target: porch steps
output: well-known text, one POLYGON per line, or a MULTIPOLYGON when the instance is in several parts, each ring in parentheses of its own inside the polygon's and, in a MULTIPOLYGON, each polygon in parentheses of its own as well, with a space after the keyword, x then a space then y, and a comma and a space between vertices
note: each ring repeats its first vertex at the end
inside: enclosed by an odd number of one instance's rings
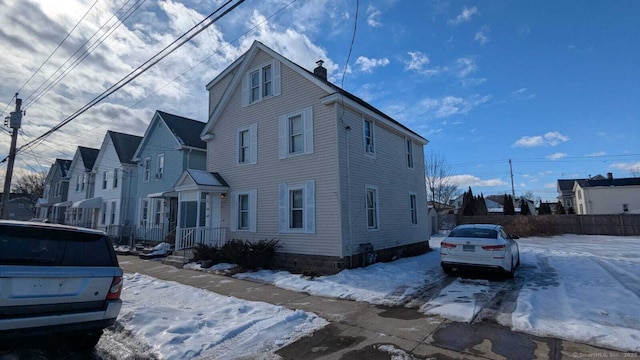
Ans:
POLYGON ((189 262, 189 260, 193 258, 193 249, 186 249, 184 250, 174 251, 174 253, 163 258, 162 263, 182 268, 183 265, 189 262))

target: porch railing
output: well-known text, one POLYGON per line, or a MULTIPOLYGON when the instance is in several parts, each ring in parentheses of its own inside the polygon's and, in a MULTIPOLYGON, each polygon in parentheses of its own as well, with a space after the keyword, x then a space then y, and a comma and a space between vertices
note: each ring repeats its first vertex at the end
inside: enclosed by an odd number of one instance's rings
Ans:
POLYGON ((182 228, 177 231, 176 238, 175 249, 178 250, 193 248, 198 244, 205 244, 210 246, 219 247, 223 246, 227 240, 227 228, 182 228))

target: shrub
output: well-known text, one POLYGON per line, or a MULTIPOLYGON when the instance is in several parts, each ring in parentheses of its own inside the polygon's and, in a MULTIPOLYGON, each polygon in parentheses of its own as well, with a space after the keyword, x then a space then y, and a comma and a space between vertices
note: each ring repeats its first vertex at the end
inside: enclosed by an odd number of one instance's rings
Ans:
POLYGON ((264 268, 267 269, 271 268, 276 249, 279 247, 279 240, 275 239, 268 240, 264 239, 254 243, 249 243, 249 252, 246 256, 244 266, 250 269, 264 268))
POLYGON ((245 240, 237 239, 232 239, 224 245, 220 249, 222 257, 228 262, 237 264, 242 265, 243 261, 247 256, 249 252, 249 244, 245 240))
POLYGON ((216 248, 216 247, 204 244, 197 244, 194 250, 193 256, 195 261, 211 261, 215 263, 219 262, 221 259, 221 254, 220 249, 216 248))

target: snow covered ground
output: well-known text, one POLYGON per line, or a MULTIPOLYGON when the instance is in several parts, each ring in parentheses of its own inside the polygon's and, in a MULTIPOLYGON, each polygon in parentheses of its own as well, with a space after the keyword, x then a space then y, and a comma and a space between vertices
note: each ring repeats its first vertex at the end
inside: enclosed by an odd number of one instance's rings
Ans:
POLYGON ((269 283, 289 290, 305 292, 315 295, 341 298, 386 305, 418 305, 423 313, 439 315, 457 321, 472 322, 484 308, 503 301, 495 301, 497 297, 513 298, 514 306, 497 308, 496 321, 515 330, 542 336, 550 336, 628 351, 640 351, 640 245, 640 237, 585 236, 566 235, 547 238, 535 237, 520 239, 521 265, 513 280, 446 278, 439 266, 439 241, 443 238, 435 238, 430 242, 435 251, 418 257, 402 259, 391 263, 380 263, 361 269, 345 270, 336 275, 308 278, 282 271, 261 271, 239 274, 235 277, 269 283))
POLYGON ((252 302, 225 296, 173 282, 164 281, 140 274, 126 274, 122 295, 123 305, 118 321, 122 326, 142 343, 146 343, 157 357, 163 359, 184 359, 188 358, 227 359, 246 356, 265 359, 276 358, 274 351, 326 325, 327 321, 313 314, 302 311, 293 311, 282 307, 260 302, 252 302))

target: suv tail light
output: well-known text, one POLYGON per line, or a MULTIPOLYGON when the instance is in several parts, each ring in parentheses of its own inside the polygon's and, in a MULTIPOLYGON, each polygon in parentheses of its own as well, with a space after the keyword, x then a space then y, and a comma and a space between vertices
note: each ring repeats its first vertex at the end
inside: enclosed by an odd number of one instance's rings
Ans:
POLYGON ((503 244, 501 245, 496 245, 486 246, 482 246, 482 249, 485 250, 491 251, 496 250, 503 250, 507 247, 503 244))
POLYGON ((441 242, 441 247, 444 248, 456 248, 456 245, 454 244, 449 243, 445 242, 441 242))
POLYGON ((116 300, 120 298, 121 293, 123 285, 123 278, 120 276, 114 276, 111 285, 109 289, 109 294, 108 292, 106 300, 116 300))

